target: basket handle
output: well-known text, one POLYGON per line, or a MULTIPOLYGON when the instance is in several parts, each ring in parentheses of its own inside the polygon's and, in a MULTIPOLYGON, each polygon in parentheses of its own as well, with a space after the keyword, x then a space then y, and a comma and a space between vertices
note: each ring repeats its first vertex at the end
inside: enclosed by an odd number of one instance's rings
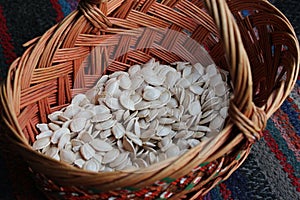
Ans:
POLYGON ((225 0, 205 0, 206 5, 211 15, 215 21, 219 30, 221 37, 224 42, 225 51, 228 57, 229 67, 230 65, 229 71, 234 89, 234 93, 230 103, 229 115, 232 122, 244 133, 248 140, 252 143, 261 138, 262 134, 262 131, 266 126, 267 117, 265 111, 261 108, 256 107, 252 100, 253 99, 252 78, 250 64, 246 51, 244 47, 239 29, 231 12, 225 0))

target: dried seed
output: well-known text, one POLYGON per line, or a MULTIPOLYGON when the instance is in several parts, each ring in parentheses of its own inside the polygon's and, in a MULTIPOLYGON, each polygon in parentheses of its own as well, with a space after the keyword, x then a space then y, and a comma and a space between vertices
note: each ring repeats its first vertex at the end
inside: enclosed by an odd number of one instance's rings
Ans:
POLYGON ((41 123, 43 124, 37 124, 36 126, 39 130, 40 132, 44 132, 49 131, 49 129, 48 124, 47 124, 41 123))
POLYGON ((95 139, 91 141, 90 144, 96 151, 102 151, 106 152, 107 151, 111 151, 113 149, 112 145, 100 139, 95 139))
POLYGON ((89 110, 84 110, 82 111, 81 111, 73 117, 73 120, 78 118, 82 118, 87 120, 92 118, 95 114, 93 111, 89 110))
POLYGON ((223 119, 225 119, 227 117, 228 111, 228 107, 224 107, 220 109, 220 114, 223 119))
POLYGON ((112 162, 108 165, 112 168, 114 168, 118 166, 122 163, 128 158, 129 154, 128 152, 122 152, 124 153, 120 153, 118 157, 112 162))
POLYGON ((127 137, 123 137, 123 148, 128 151, 134 153, 135 153, 135 149, 134 145, 131 140, 130 141, 127 137))
POLYGON ((86 161, 82 159, 77 159, 74 161, 74 165, 80 168, 84 168, 83 167, 86 161))
POLYGON ((163 125, 168 125, 173 124, 176 120, 173 118, 163 117, 159 119, 159 123, 163 125))
POLYGON ((68 142, 70 141, 71 137, 72 136, 68 133, 64 133, 60 138, 58 142, 58 147, 59 149, 63 149, 68 142))
POLYGON ((172 145, 166 150, 166 154, 168 158, 174 157, 179 155, 180 151, 179 147, 174 144, 172 145))
MULTIPOLYGON (((108 97, 104 99, 104 103, 112 110, 118 110, 122 108, 121 104, 119 103, 119 99, 112 97, 108 97)), ((99 102, 101 102, 100 100, 99 102)))
POLYGON ((69 164, 72 164, 75 160, 76 156, 75 155, 71 150, 61 149, 59 154, 60 156, 60 160, 69 164))
POLYGON ((197 101, 192 102, 190 105, 188 109, 190 114, 193 115, 197 115, 201 113, 201 106, 200 101, 197 100, 197 101))
POLYGON ((114 135, 116 139, 118 139, 122 138, 125 134, 126 130, 125 129, 121 123, 116 123, 115 126, 112 127, 112 132, 114 135))
POLYGON ((136 163, 139 169, 140 168, 146 168, 148 165, 148 163, 144 160, 140 158, 138 158, 134 160, 134 163, 136 163))
POLYGON ((88 160, 94 156, 95 155, 95 151, 91 146, 90 144, 86 143, 80 147, 80 152, 83 158, 87 160, 88 160))
POLYGON ((122 106, 127 109, 132 111, 135 110, 135 104, 130 98, 131 91, 123 91, 122 94, 121 94, 119 99, 122 106))
POLYGON ((219 113, 213 112, 212 114, 205 118, 200 121, 199 124, 205 124, 213 120, 218 114, 219 113))
POLYGON ((110 151, 109 151, 105 154, 104 155, 102 161, 103 164, 107 164, 112 162, 118 157, 120 153, 118 149, 114 149, 110 151))
POLYGON ((149 129, 145 131, 141 133, 141 134, 140 138, 145 139, 149 139, 153 136, 155 135, 155 129, 149 129))
POLYGON ((56 160, 60 160, 59 153, 59 149, 56 147, 50 147, 45 153, 45 155, 50 157, 56 160))
POLYGON ((157 131, 156 134, 158 136, 163 136, 161 137, 166 136, 169 134, 170 134, 171 130, 171 128, 166 126, 159 126, 157 131))
POLYGON ((37 135, 36 138, 37 140, 42 138, 45 137, 51 137, 53 135, 53 131, 49 130, 44 130, 44 131, 37 135))
POLYGON ((96 124, 95 127, 97 130, 102 130, 100 131, 106 130, 111 128, 115 125, 117 121, 115 120, 109 120, 99 123, 96 124))
POLYGON ((86 143, 91 142, 93 139, 92 135, 90 134, 86 131, 83 131, 79 133, 77 137, 79 139, 83 142, 86 143))
POLYGON ((210 129, 217 130, 223 125, 225 120, 219 115, 217 116, 210 122, 209 127, 210 129))
POLYGON ((158 89, 154 87, 150 86, 146 86, 144 89, 143 96, 144 99, 148 101, 152 101, 158 99, 160 97, 161 93, 162 92, 158 89))
POLYGON ((77 119, 73 119, 70 125, 70 127, 71 131, 75 132, 79 132, 83 130, 86 124, 86 120, 88 119, 85 118, 75 118, 77 119))
POLYGON ((51 137, 51 141, 53 144, 57 144, 60 138, 63 134, 70 134, 70 130, 66 128, 61 128, 57 130, 56 130, 51 137))
POLYGON ((142 146, 142 141, 138 136, 131 132, 128 131, 125 133, 127 137, 131 139, 134 143, 140 146, 142 146))
POLYGON ((91 159, 87 161, 83 164, 83 169, 90 171, 97 172, 98 172, 100 167, 99 162, 94 159, 91 159))
POLYGON ((130 89, 131 85, 131 79, 130 79, 128 74, 126 73, 127 74, 123 74, 118 77, 118 78, 120 81, 120 87, 125 90, 126 90, 130 89))
POLYGON ((55 131, 61 128, 60 126, 54 123, 49 123, 48 125, 51 130, 54 131, 55 131))
POLYGON ((50 137, 44 137, 42 138, 41 138, 37 140, 33 143, 33 146, 32 146, 34 150, 39 150, 44 148, 50 145, 50 137))
POLYGON ((99 114, 109 114, 110 112, 110 110, 107 106, 103 105, 97 105, 93 107, 93 111, 94 111, 96 115, 99 114))
POLYGON ((94 116, 93 117, 91 120, 91 122, 95 123, 102 122, 106 121, 112 118, 112 114, 98 114, 94 116))

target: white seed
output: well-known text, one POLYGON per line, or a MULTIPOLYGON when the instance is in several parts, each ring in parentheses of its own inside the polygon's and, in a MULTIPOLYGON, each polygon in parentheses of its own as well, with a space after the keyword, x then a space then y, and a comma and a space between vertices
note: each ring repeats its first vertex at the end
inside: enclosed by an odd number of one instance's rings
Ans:
POLYGON ((125 91, 120 95, 120 99, 119 99, 122 106, 127 109, 132 111, 135 110, 135 103, 130 99, 130 95, 131 91, 125 91))
POLYGON ((129 75, 132 77, 141 70, 141 66, 139 65, 135 65, 131 66, 128 70, 129 75))
POLYGON ((96 115, 99 114, 109 114, 110 112, 110 110, 107 106, 103 105, 97 105, 93 107, 93 111, 94 111, 96 115))
POLYGON ((140 158, 138 158, 134 160, 134 164, 135 162, 139 168, 144 168, 148 166, 148 163, 144 160, 140 158))
POLYGON ((97 130, 106 130, 111 128, 116 124, 116 120, 109 120, 99 123, 96 124, 95 127, 97 130))
POLYGON ((45 155, 57 160, 60 160, 59 153, 59 149, 56 147, 50 147, 45 153, 45 155))
POLYGON ((99 162, 94 159, 91 159, 87 161, 83 164, 83 169, 90 171, 97 172, 98 172, 100 167, 99 162))
POLYGON ((175 157, 173 156, 178 156, 180 152, 180 151, 179 147, 173 144, 174 145, 172 145, 166 150, 166 154, 168 158, 175 157))
POLYGON ((86 161, 82 159, 77 159, 74 161, 74 165, 80 168, 83 168, 83 164, 84 165, 86 161))
POLYGON ((69 164, 71 164, 75 161, 76 157, 76 156, 71 150, 61 149, 59 154, 60 156, 61 161, 65 162, 69 164))
POLYGON ((95 139, 91 141, 90 144, 96 151, 102 151, 107 152, 105 151, 110 151, 114 148, 111 146, 112 145, 102 140, 98 139, 95 139))
POLYGON ((224 107, 220 109, 220 114, 223 119, 225 119, 227 117, 228 111, 228 107, 224 107))
POLYGON ((133 142, 139 146, 142 146, 142 141, 138 136, 131 132, 128 131, 125 133, 127 137, 131 139, 133 142))
POLYGON ((159 136, 168 136, 166 135, 170 134, 171 130, 170 127, 165 126, 162 126, 158 127, 158 129, 156 135, 159 136))
POLYGON ((71 131, 75 132, 79 132, 83 130, 86 124, 86 118, 75 118, 77 119, 73 119, 70 125, 70 127, 71 131))
POLYGON ((105 90, 107 94, 107 95, 112 96, 114 96, 115 93, 119 88, 120 81, 118 80, 115 79, 117 78, 113 78, 109 80, 111 82, 106 82, 105 89, 105 90))
POLYGON ((148 101, 152 101, 158 99, 160 97, 161 93, 162 92, 158 89, 154 87, 150 86, 146 86, 144 89, 143 96, 144 99, 148 101))
POLYGON ((36 138, 37 140, 42 138, 45 137, 51 137, 53 135, 53 131, 49 130, 45 130, 43 131, 39 134, 36 136, 36 138))
POLYGON ((217 116, 210 122, 209 127, 210 129, 217 130, 222 126, 223 126, 225 120, 219 115, 217 116))
POLYGON ((121 104, 120 104, 118 99, 116 98, 110 97, 108 97, 104 99, 104 103, 111 109, 113 110, 117 110, 122 108, 121 104))
POLYGON ((83 158, 87 160, 88 160, 94 156, 95 155, 95 151, 91 146, 90 144, 86 143, 80 147, 80 152, 83 158))
POLYGON ((57 144, 60 138, 63 134, 70 134, 70 130, 66 128, 61 128, 57 130, 56 130, 51 137, 51 141, 53 144, 57 144))
POLYGON ((112 150, 107 152, 103 157, 102 162, 103 164, 107 164, 112 162, 118 157, 120 153, 118 149, 114 149, 112 150))
POLYGON ((48 125, 51 130, 54 131, 55 131, 61 128, 60 126, 54 123, 49 123, 48 125))
POLYGON ((130 79, 128 74, 123 74, 118 77, 118 78, 120 81, 120 87, 125 90, 130 89, 131 85, 131 79, 130 79))
POLYGON ((141 133, 141 134, 140 138, 145 139, 150 138, 155 135, 155 129, 150 129, 149 127, 149 129, 141 133))
POLYGON ((94 122, 92 123, 97 122, 95 123, 99 122, 102 122, 108 120, 112 118, 112 114, 106 113, 102 113, 104 114, 98 114, 92 117, 91 122, 94 122))
POLYGON ((36 126, 39 130, 40 132, 44 132, 49 131, 49 129, 48 124, 43 123, 41 124, 37 124, 36 126))
POLYGON ((68 142, 70 141, 71 135, 68 133, 64 133, 60 138, 58 142, 58 147, 59 149, 63 149, 68 142))
POLYGON ((129 154, 128 152, 122 152, 124 153, 120 153, 120 154, 114 161, 109 164, 110 167, 113 168, 117 167, 118 166, 122 163, 128 158, 129 154))
POLYGON ((44 148, 50 145, 50 137, 45 137, 41 138, 37 140, 33 143, 33 149, 35 150, 39 150, 44 148))
POLYGON ((114 135, 116 139, 120 139, 121 138, 125 135, 125 131, 126 131, 124 127, 121 123, 116 123, 115 126, 112 127, 112 132, 114 135))

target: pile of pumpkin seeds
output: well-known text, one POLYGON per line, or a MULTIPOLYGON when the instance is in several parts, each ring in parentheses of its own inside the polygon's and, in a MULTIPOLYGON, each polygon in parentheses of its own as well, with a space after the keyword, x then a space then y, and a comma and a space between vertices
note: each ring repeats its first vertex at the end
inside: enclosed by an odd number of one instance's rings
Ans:
POLYGON ((185 62, 176 62, 171 65, 164 65, 152 59, 148 63, 141 65, 134 65, 129 68, 128 72, 118 71, 108 75, 103 75, 94 87, 85 94, 79 94, 74 97, 70 105, 59 111, 54 112, 47 116, 51 123, 37 124, 40 134, 36 136, 36 140, 33 144, 33 148, 54 159, 94 172, 144 168, 150 165, 172 157, 181 155, 197 145, 210 134, 218 133, 222 128, 227 114, 230 92, 227 82, 227 74, 213 65, 203 66, 199 63, 192 64, 185 62))

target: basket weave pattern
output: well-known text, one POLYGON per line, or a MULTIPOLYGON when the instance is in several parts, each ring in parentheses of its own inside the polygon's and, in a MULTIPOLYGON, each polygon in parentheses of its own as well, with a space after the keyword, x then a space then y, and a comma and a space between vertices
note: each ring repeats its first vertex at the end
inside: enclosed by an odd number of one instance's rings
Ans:
POLYGON ((227 178, 241 165, 248 155, 252 144, 261 137, 267 120, 280 106, 291 90, 296 80, 299 69, 299 47, 293 28, 284 15, 266 1, 234 0, 229 1, 221 0, 192 1, 184 0, 81 0, 78 9, 74 11, 60 23, 49 29, 45 34, 26 43, 27 51, 11 65, 6 83, 1 86, 1 99, 3 124, 7 129, 1 139, 10 145, 4 148, 12 148, 22 155, 35 175, 37 183, 50 199, 63 198, 59 195, 69 198, 104 199, 111 195, 123 199, 133 194, 136 199, 144 199, 146 194, 151 194, 149 198, 156 198, 162 194, 177 199, 189 193, 194 193, 194 197, 205 195, 214 186, 227 178), (145 63, 151 58, 167 64, 177 61, 199 61, 199 47, 185 38, 191 38, 206 49, 215 63, 230 74, 233 90, 233 96, 230 103, 229 116, 224 130, 217 136, 192 149, 177 160, 170 160, 132 172, 95 173, 82 170, 49 158, 33 150, 30 146, 38 133, 35 124, 47 122, 47 115, 68 105, 73 95, 84 92, 91 88, 102 74, 118 71, 126 71, 131 65, 145 63), (165 38, 159 33, 171 30, 182 34, 177 35, 167 34, 165 38), (140 38, 136 38, 136 33, 143 34, 140 38), (155 48, 144 48, 150 46, 155 48))

